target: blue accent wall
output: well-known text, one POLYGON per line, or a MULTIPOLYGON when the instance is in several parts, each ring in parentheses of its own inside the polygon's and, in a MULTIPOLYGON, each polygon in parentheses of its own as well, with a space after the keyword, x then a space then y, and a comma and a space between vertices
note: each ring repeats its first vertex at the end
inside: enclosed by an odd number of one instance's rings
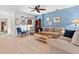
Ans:
MULTIPOLYGON (((46 20, 47 17, 49 17, 52 23, 52 27, 56 27, 54 26, 59 27, 63 27, 67 29, 73 29, 71 28, 75 25, 71 25, 73 24, 71 23, 74 18, 79 18, 79 6, 73 6, 75 7, 71 7, 66 9, 61 10, 57 10, 53 12, 52 12, 45 14, 37 16, 39 15, 36 16, 41 19, 42 23, 41 26, 44 27, 49 27, 48 24, 48 22, 46 20), (55 23, 53 22, 54 20, 55 15, 56 16, 60 16, 61 18, 61 22, 59 23, 55 23)), ((78 25, 78 27, 79 27, 79 26, 78 25)))

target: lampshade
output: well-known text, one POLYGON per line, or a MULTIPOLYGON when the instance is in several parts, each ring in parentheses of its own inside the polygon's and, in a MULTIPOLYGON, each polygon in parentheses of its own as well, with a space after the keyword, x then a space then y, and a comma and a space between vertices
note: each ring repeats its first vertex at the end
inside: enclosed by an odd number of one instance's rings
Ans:
POLYGON ((63 28, 61 28, 61 33, 64 33, 65 31, 65 29, 63 28))
POLYGON ((74 19, 72 22, 72 24, 79 24, 79 19, 74 19))

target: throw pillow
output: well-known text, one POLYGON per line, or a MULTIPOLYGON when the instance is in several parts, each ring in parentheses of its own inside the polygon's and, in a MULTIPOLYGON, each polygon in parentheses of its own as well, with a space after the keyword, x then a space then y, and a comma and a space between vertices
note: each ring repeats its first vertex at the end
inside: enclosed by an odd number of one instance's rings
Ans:
POLYGON ((67 37, 72 38, 75 31, 69 30, 65 30, 64 36, 67 37))

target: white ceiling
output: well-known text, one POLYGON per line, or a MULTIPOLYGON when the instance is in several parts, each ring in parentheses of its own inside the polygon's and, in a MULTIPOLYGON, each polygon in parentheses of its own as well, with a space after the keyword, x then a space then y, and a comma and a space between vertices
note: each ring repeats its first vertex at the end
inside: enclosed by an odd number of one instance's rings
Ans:
POLYGON ((40 13, 35 12, 37 11, 31 12, 29 11, 33 10, 27 7, 33 7, 34 9, 35 5, 0 5, 0 11, 11 12, 20 12, 32 14, 37 15, 50 12, 52 11, 56 11, 56 9, 60 10, 66 8, 73 7, 75 5, 41 5, 40 9, 41 8, 45 8, 46 10, 45 11, 41 11, 40 13))

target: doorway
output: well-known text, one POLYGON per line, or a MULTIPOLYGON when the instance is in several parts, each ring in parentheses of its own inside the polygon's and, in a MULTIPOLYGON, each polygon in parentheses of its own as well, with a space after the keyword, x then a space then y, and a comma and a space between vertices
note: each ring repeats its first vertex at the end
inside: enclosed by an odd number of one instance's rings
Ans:
POLYGON ((6 30, 5 29, 6 23, 7 22, 3 21, 1 23, 1 32, 5 32, 6 30))
POLYGON ((7 33, 8 29, 7 28, 7 20, 5 19, 0 19, 0 34, 4 34, 7 33))
POLYGON ((43 30, 41 27, 41 19, 39 19, 35 21, 35 32, 39 32, 43 30))

